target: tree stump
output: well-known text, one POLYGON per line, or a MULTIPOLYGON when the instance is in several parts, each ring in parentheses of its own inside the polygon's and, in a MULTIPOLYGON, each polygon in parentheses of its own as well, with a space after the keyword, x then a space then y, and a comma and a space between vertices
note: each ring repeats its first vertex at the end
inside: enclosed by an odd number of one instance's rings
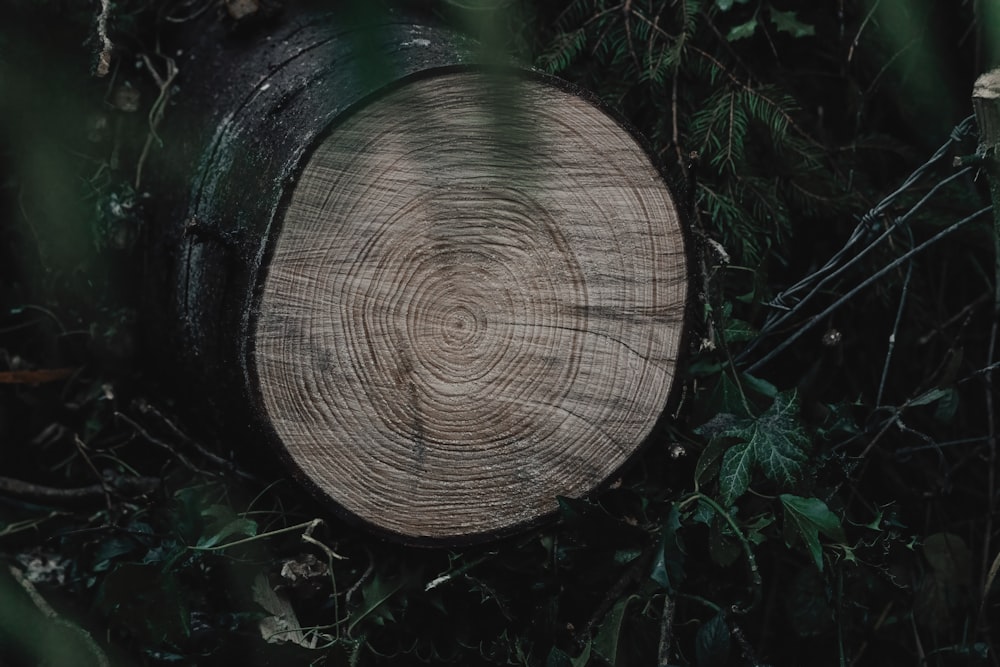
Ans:
POLYGON ((364 63, 355 34, 314 17, 286 19, 266 37, 235 40, 219 35, 197 54, 216 75, 188 85, 195 101, 213 91, 210 106, 179 102, 183 141, 176 163, 198 165, 198 177, 177 206, 167 207, 152 278, 175 326, 161 329, 177 347, 184 376, 200 378, 223 421, 250 420, 253 432, 274 444, 298 479, 353 518, 410 542, 449 542, 508 533, 555 511, 558 496, 581 497, 613 476, 640 447, 665 409, 674 383, 688 289, 684 233, 674 200, 650 157, 630 131, 591 98, 561 81, 531 71, 477 66, 467 44, 445 31, 401 22, 372 29, 384 76, 374 81, 357 76, 364 63))

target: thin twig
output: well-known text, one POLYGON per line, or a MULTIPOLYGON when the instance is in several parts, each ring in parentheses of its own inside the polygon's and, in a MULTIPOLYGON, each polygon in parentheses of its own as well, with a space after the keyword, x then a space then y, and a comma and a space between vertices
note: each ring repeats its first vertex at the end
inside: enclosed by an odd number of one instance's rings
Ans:
POLYGON ((104 494, 106 502, 106 506, 110 513, 112 509, 112 504, 110 490, 110 486, 104 478, 104 477, 97 469, 90 458, 86 446, 78 434, 74 433, 73 438, 74 443, 85 463, 94 475, 98 482, 104 490, 104 494))
POLYGON ((375 563, 372 553, 368 552, 369 563, 366 569, 357 580, 344 594, 345 603, 350 605, 351 598, 372 575, 374 573, 375 563))
POLYGON ((101 44, 101 50, 98 57, 98 62, 95 73, 99 77, 106 77, 110 71, 111 56, 113 48, 113 44, 108 35, 107 26, 111 8, 111 4, 110 0, 101 0, 101 8, 97 20, 97 34, 101 44))
POLYGON ((465 574, 473 568, 498 554, 496 551, 491 551, 480 557, 467 562, 453 570, 435 578, 427 584, 424 589, 425 593, 457 577, 465 574))
POLYGON ((142 54, 142 60, 159 87, 159 94, 151 108, 148 117, 149 131, 136 167, 135 186, 136 191, 140 188, 143 167, 154 141, 162 145, 162 141, 157 134, 157 129, 163 118, 170 94, 173 81, 179 72, 175 62, 172 58, 159 54, 166 63, 166 73, 162 78, 154 67, 146 54, 142 54))
POLYGON ((206 546, 188 546, 188 550, 199 551, 218 551, 260 540, 269 537, 296 531, 302 529, 308 532, 315 529, 318 524, 322 523, 322 520, 317 518, 309 521, 255 535, 220 545, 206 546))
POLYGON ((876 0, 873 4, 870 10, 860 25, 849 49, 846 60, 846 65, 850 65, 853 59, 854 52, 860 41, 862 33, 873 16, 881 3, 881 0, 876 0))
POLYGON ((198 467, 192 463, 181 453, 176 450, 176 448, 152 436, 149 432, 136 422, 117 410, 114 415, 132 427, 136 432, 150 443, 167 451, 171 454, 187 468, 192 471, 199 474, 209 476, 213 476, 213 474, 198 467))
POLYGON ((186 445, 197 452, 201 456, 220 468, 232 472, 238 476, 248 480, 257 480, 254 476, 237 468, 235 464, 231 461, 211 452, 180 429, 174 422, 152 405, 145 401, 140 399, 133 405, 143 414, 151 414, 161 421, 174 435, 186 445))

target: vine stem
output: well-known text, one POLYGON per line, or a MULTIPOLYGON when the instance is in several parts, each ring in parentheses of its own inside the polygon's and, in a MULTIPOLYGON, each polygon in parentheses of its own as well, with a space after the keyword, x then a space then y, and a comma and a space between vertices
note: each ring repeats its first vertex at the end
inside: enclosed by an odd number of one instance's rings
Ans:
POLYGON ((729 512, 713 499, 701 493, 693 493, 678 504, 678 511, 694 502, 702 500, 723 518, 728 524, 740 542, 746 558, 751 582, 751 589, 752 597, 748 605, 742 608, 734 607, 732 613, 744 614, 754 609, 760 602, 762 595, 762 579, 751 544, 729 512))

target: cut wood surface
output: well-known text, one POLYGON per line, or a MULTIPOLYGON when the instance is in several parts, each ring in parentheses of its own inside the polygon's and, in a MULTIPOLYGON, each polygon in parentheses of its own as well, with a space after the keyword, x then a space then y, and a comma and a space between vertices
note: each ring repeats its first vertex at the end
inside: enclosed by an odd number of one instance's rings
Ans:
POLYGON ((335 125, 307 159, 283 215, 257 305, 251 356, 266 417, 289 457, 319 490, 349 512, 389 532, 417 538, 441 539, 505 531, 556 510, 558 496, 580 497, 611 477, 641 445, 664 410, 674 379, 687 291, 687 273, 681 224, 667 188, 645 151, 621 125, 586 99, 540 77, 461 70, 417 77, 361 106, 335 125))

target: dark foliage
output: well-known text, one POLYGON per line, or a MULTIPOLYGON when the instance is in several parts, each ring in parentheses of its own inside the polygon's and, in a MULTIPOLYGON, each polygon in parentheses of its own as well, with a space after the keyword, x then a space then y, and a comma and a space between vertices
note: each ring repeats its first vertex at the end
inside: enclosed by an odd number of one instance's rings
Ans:
POLYGON ((995 239, 985 174, 951 163, 978 150, 969 99, 975 76, 996 64, 998 11, 988 2, 692 0, 459 1, 410 4, 478 35, 490 55, 508 52, 595 92, 639 128, 684 186, 700 247, 699 336, 686 362, 683 409, 624 478, 594 499, 564 501, 556 522, 490 545, 454 550, 417 550, 381 541, 324 516, 291 485, 255 468, 243 444, 215 435, 174 408, 177 391, 141 369, 156 350, 135 350, 135 326, 142 226, 155 200, 142 188, 142 171, 174 89, 166 36, 200 13, 242 29, 280 9, 278 2, 11 0, 0 30, 0 664, 325 664, 592 665, 999 664, 990 628, 997 626, 996 403, 991 384, 997 328, 995 239))

